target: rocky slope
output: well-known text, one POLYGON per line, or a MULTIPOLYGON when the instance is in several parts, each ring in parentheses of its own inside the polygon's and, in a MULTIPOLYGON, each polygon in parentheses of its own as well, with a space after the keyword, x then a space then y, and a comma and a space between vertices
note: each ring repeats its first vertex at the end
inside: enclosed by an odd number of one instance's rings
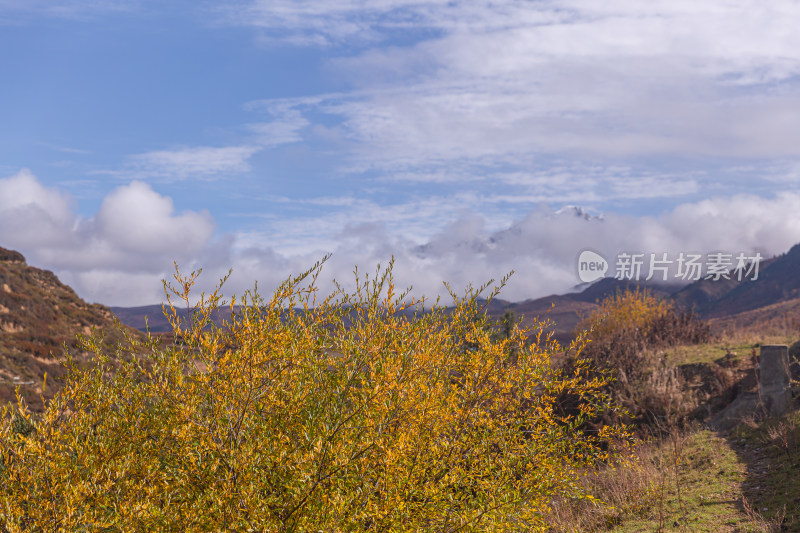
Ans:
POLYGON ((52 272, 28 266, 22 254, 0 247, 0 405, 15 399, 15 389, 19 386, 20 393, 35 411, 42 408, 42 387, 46 372, 47 376, 44 398, 52 397, 66 373, 60 362, 67 348, 80 360, 86 356, 78 350, 77 334, 89 335, 95 327, 101 329, 112 342, 121 338, 122 334, 111 311, 104 306, 86 303, 69 287, 61 283, 52 272))

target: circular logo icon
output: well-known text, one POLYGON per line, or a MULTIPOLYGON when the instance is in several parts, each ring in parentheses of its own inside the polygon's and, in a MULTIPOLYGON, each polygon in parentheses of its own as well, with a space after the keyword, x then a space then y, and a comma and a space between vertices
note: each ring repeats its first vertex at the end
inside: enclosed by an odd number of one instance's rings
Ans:
POLYGON ((583 250, 578 259, 578 275, 581 281, 585 283, 592 282, 603 277, 608 269, 608 263, 602 256, 595 252, 590 250, 583 250))

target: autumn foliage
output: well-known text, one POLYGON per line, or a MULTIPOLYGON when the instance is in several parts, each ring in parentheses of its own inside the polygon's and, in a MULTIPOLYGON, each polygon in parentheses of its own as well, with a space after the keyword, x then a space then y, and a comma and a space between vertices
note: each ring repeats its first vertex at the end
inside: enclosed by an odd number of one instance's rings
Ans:
MULTIPOLYGON (((609 459, 610 444, 626 435, 623 427, 610 425, 593 432, 581 431, 584 421, 612 408, 601 378, 586 380, 582 364, 568 374, 549 361, 559 347, 542 336, 534 343, 516 325, 503 337, 496 335, 477 298, 481 290, 470 290, 449 309, 434 305, 427 309, 395 291, 390 266, 371 277, 356 274, 355 288, 321 297, 315 286, 321 264, 281 285, 267 302, 254 291, 229 301, 230 319, 221 327, 210 320, 223 305, 219 290, 201 297, 188 322, 181 322, 171 302, 165 309, 179 341, 165 348, 157 338, 129 338, 112 353, 98 337, 84 338, 82 348, 95 354, 92 366, 82 370, 71 364, 69 379, 41 416, 32 416, 22 404, 7 408, 0 435, 0 531, 509 531, 545 529, 543 518, 554 497, 587 498, 580 478, 589 468, 609 459), (566 391, 580 399, 578 410, 564 417, 553 403, 566 391)), ((167 293, 188 307, 195 275, 178 275, 167 293)))
POLYGON ((606 345, 618 341, 623 337, 632 338, 636 337, 640 342, 649 347, 657 347, 681 344, 692 344, 709 341, 710 329, 707 323, 700 320, 690 311, 681 312, 671 303, 665 300, 659 300, 646 290, 637 289, 621 291, 600 301, 600 307, 578 326, 579 331, 589 331, 594 344, 606 345))
POLYGON ((668 346, 697 344, 707 342, 711 336, 709 325, 689 311, 681 311, 668 301, 659 300, 647 291, 638 289, 617 292, 600 302, 600 307, 578 326, 579 331, 586 332, 588 344, 579 356, 591 361, 593 369, 609 372, 614 377, 606 389, 616 402, 626 408, 626 419, 640 425, 661 423, 679 408, 676 404, 689 403, 678 397, 683 392, 679 376, 671 369, 665 368, 660 351, 668 346))

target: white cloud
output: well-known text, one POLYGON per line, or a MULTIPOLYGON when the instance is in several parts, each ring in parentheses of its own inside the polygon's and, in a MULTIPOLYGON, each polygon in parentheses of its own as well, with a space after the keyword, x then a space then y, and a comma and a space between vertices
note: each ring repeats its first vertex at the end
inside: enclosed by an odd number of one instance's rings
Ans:
POLYGON ((28 171, 0 180, 0 246, 21 250, 32 265, 53 270, 88 300, 120 305, 140 305, 162 301, 161 279, 170 278, 174 260, 186 271, 203 266, 205 273, 197 289, 209 289, 231 267, 235 270, 226 292, 240 294, 258 280, 260 289, 267 294, 286 276, 303 271, 328 252, 334 253, 322 277, 322 290, 331 290, 331 277, 349 283, 354 265, 367 271, 395 256, 398 285, 415 287, 416 294, 443 295, 441 282, 447 280, 457 289, 517 271, 503 297, 517 300, 567 291, 578 282, 575 262, 581 249, 592 248, 611 260, 621 251, 649 254, 724 251, 733 254, 759 252, 766 257, 783 252, 800 241, 800 193, 786 192, 768 198, 751 195, 722 196, 680 205, 665 214, 635 217, 605 212, 603 219, 578 217, 569 208, 558 212, 541 207, 520 218, 503 219, 501 211, 480 214, 468 196, 448 204, 397 205, 389 209, 345 196, 310 200, 309 208, 327 210, 307 219, 285 242, 275 238, 290 226, 273 225, 268 232, 216 236, 214 220, 207 212, 175 212, 171 199, 155 192, 145 183, 134 182, 109 192, 94 217, 82 218, 75 214, 69 197, 41 184, 28 171))
POLYGON ((96 232, 115 244, 120 249, 130 253, 151 254, 163 254, 181 250, 190 253, 198 253, 210 240, 214 230, 213 221, 208 213, 187 212, 179 215, 175 214, 172 200, 153 191, 147 184, 140 182, 132 182, 131 184, 117 188, 105 198, 94 220, 96 232))
POLYGON ((0 180, 0 231, 3 235, 3 241, 12 246, 51 246, 63 243, 64 234, 72 229, 78 221, 72 210, 72 203, 68 196, 56 190, 42 186, 29 170, 23 170, 13 176, 0 180))
MULTIPOLYGON (((525 1, 514 0, 486 1, 346 0, 327 2, 295 0, 253 0, 229 5, 227 21, 258 28, 273 39, 327 46, 329 73, 350 85, 351 90, 312 98, 265 101, 261 105, 282 105, 306 116, 312 133, 320 128, 345 141, 346 172, 374 171, 416 181, 443 183, 442 167, 460 166, 463 174, 474 175, 488 167, 507 167, 522 171, 533 158, 554 157, 586 161, 629 161, 635 158, 670 158, 742 161, 800 157, 798 108, 797 78, 800 73, 800 4, 787 0, 701 3, 679 0, 654 2, 567 0, 525 1), (320 114, 327 115, 334 127, 319 121, 320 114)), ((698 191, 714 176, 698 176, 694 182, 698 191)))
POLYGON ((783 252, 800 241, 800 218, 794 215, 800 207, 800 193, 784 193, 769 199, 747 195, 713 198, 699 202, 683 204, 661 216, 622 216, 607 212, 602 220, 594 218, 588 220, 568 210, 557 213, 545 208, 539 209, 499 230, 490 229, 487 219, 475 214, 467 214, 443 227, 420 246, 390 232, 380 224, 366 224, 341 241, 332 261, 333 275, 345 280, 352 265, 370 266, 394 253, 397 259, 400 285, 411 285, 426 295, 442 294, 441 280, 449 280, 455 288, 481 283, 491 278, 499 278, 511 270, 516 271, 503 297, 516 300, 565 292, 578 283, 576 261, 581 250, 590 249, 598 251, 611 261, 621 252, 652 254, 668 253, 673 260, 680 252, 703 253, 718 251, 734 254, 759 252, 766 258, 783 252))
POLYGON ((144 183, 134 182, 111 191, 104 200, 95 216, 88 218, 78 216, 69 197, 56 189, 42 185, 28 170, 0 181, 0 246, 21 250, 27 256, 30 264, 55 270, 75 285, 76 291, 94 302, 108 293, 110 302, 125 301, 141 303, 160 300, 159 280, 168 273, 174 260, 191 266, 196 260, 207 259, 205 254, 216 253, 215 224, 209 213, 190 211, 175 213, 171 199, 160 195, 144 183), (118 281, 113 293, 94 282, 112 279, 118 281), (148 280, 150 287, 146 291, 129 283, 133 279, 148 280))
POLYGON ((250 167, 248 159, 262 148, 246 144, 245 146, 211 147, 207 146, 184 148, 173 150, 158 150, 128 157, 126 168, 121 171, 113 173, 123 176, 143 179, 152 178, 171 180, 196 179, 214 179, 248 171, 250 167))

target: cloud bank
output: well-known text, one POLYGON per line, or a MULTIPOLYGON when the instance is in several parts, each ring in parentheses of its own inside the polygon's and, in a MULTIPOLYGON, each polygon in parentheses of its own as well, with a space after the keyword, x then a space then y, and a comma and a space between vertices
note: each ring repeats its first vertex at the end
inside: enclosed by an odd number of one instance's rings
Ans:
POLYGON ((710 5, 680 1, 639 3, 617 0, 600 3, 586 0, 518 1, 429 1, 403 0, 318 2, 298 0, 253 0, 234 4, 226 11, 230 23, 253 27, 276 41, 330 49, 329 70, 350 84, 353 90, 302 100, 271 100, 269 105, 288 105, 300 112, 310 107, 331 117, 340 136, 358 144, 353 155, 356 166, 385 170, 403 168, 423 177, 456 161, 478 165, 526 165, 539 154, 601 159, 662 156, 742 158, 798 157, 798 75, 800 71, 800 35, 793 30, 800 17, 800 5, 787 0, 727 2, 710 5))
POLYGON ((759 252, 766 257, 783 252, 800 241, 800 193, 787 192, 768 197, 749 195, 724 196, 683 204, 660 216, 622 216, 607 212, 600 219, 571 208, 554 211, 544 206, 499 228, 492 228, 479 212, 467 212, 438 226, 424 242, 411 241, 373 211, 373 220, 339 227, 340 233, 324 246, 317 242, 305 250, 275 248, 253 235, 220 235, 210 214, 203 211, 176 212, 171 199, 153 190, 151 186, 136 180, 109 192, 92 218, 77 216, 74 201, 54 188, 43 186, 33 174, 26 170, 0 180, 0 246, 22 251, 32 265, 53 270, 85 299, 113 305, 145 305, 163 300, 160 280, 171 277, 174 260, 185 270, 202 267, 206 270, 200 288, 208 289, 231 267, 235 272, 226 291, 240 293, 258 281, 261 290, 268 293, 284 278, 308 268, 326 252, 334 253, 322 278, 322 290, 331 290, 331 277, 349 283, 354 265, 367 272, 395 257, 398 285, 415 287, 415 295, 443 295, 442 281, 449 281, 456 290, 501 277, 511 270, 516 272, 502 297, 518 300, 567 291, 579 282, 575 264, 580 251, 589 247, 610 258, 622 251, 648 253, 711 252, 759 252))

